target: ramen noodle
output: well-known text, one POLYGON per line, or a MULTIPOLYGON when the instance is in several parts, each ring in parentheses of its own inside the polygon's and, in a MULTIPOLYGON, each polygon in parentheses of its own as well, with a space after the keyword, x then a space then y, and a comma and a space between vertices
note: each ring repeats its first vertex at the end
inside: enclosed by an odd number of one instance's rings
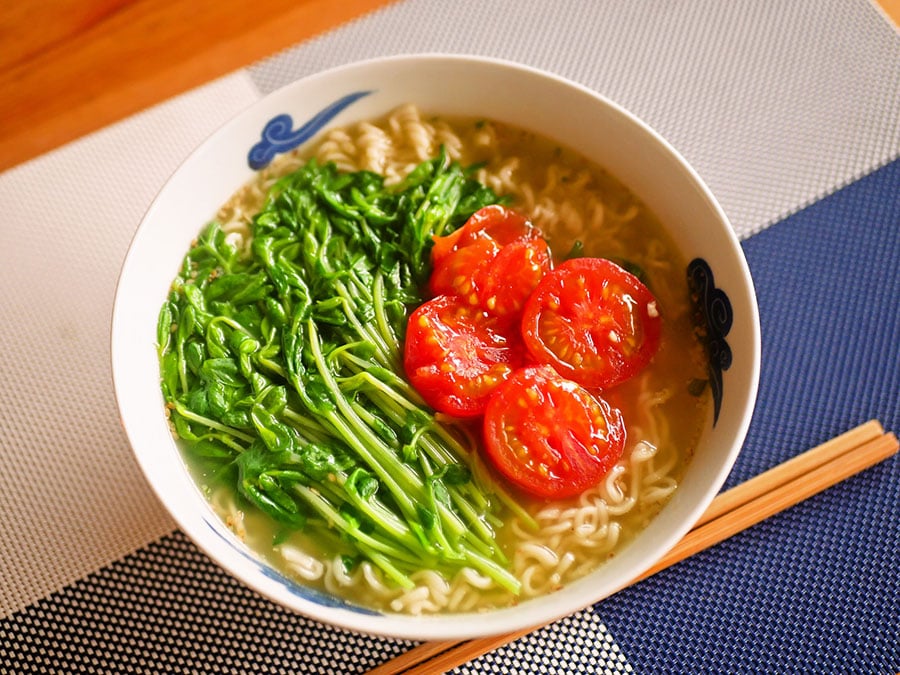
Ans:
POLYGON ((415 588, 404 591, 385 579, 378 568, 366 561, 348 567, 342 557, 299 532, 272 546, 278 526, 261 513, 240 505, 232 487, 216 487, 209 496, 214 509, 240 538, 285 574, 360 604, 385 610, 414 614, 473 611, 500 606, 549 593, 595 569, 624 546, 659 512, 678 486, 709 413, 709 401, 692 386, 705 378, 704 353, 693 332, 684 260, 655 216, 623 185, 602 168, 538 135, 491 120, 442 118, 423 115, 415 106, 406 104, 383 119, 329 131, 312 147, 279 157, 223 207, 216 216, 233 244, 248 246, 249 223, 278 177, 299 167, 311 157, 345 171, 369 170, 385 176, 386 184, 398 184, 415 166, 444 150, 454 162, 478 167, 472 176, 508 199, 511 207, 529 216, 558 253, 583 245, 582 254, 630 262, 641 269, 646 283, 656 296, 664 318, 660 348, 652 363, 637 376, 604 394, 624 414, 628 437, 624 455, 600 483, 572 499, 551 502, 519 497, 539 527, 530 529, 510 514, 497 537, 523 590, 517 598, 474 569, 463 568, 450 579, 430 569, 412 573, 415 588))

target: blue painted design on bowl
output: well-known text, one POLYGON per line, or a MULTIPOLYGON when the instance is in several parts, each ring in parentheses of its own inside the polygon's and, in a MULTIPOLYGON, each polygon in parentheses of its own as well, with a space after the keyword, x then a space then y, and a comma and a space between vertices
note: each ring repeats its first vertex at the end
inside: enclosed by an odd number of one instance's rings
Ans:
POLYGON ((215 534, 243 557, 253 563, 261 574, 281 584, 287 592, 311 602, 328 607, 348 609, 361 614, 376 616, 381 615, 377 611, 349 603, 335 596, 302 584, 287 576, 263 562, 236 544, 230 537, 223 533, 219 525, 204 517, 203 521, 215 534))
POLYGON ((713 273, 708 263, 703 258, 696 258, 689 263, 687 270, 688 283, 695 312, 695 327, 707 351, 709 378, 714 404, 714 426, 718 419, 723 397, 723 371, 731 367, 732 359, 732 351, 725 338, 732 326, 734 317, 731 303, 725 292, 716 287, 713 273))
POLYGON ((270 119, 261 132, 261 140, 252 147, 248 154, 248 165, 255 170, 262 169, 270 163, 276 155, 293 149, 311 138, 339 113, 358 100, 374 92, 371 91, 359 91, 348 94, 325 107, 299 128, 293 129, 293 118, 288 114, 281 114, 270 119))

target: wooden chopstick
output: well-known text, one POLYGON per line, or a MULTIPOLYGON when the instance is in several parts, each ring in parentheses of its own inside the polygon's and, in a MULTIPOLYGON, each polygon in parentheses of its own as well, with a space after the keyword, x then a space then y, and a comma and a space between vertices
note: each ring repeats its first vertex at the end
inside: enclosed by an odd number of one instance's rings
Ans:
POLYGON ((851 449, 875 439, 884 434, 882 426, 878 420, 870 420, 772 468, 717 496, 694 526, 696 528, 740 506, 770 489, 800 478, 810 470, 836 458, 843 456, 851 449))
MULTIPOLYGON (((885 434, 879 421, 871 420, 775 467, 717 496, 692 530, 659 562, 630 583, 636 583, 696 553, 712 546, 811 496, 884 460, 896 453, 900 445, 894 433, 885 434)), ((370 671, 370 675, 400 674, 415 675, 444 672, 526 635, 540 627, 536 626, 510 633, 465 641, 426 642, 370 671)))
POLYGON ((831 460, 809 471, 803 476, 766 491, 735 509, 691 530, 663 559, 640 576, 635 581, 644 579, 696 553, 712 546, 790 507, 887 458, 897 452, 898 441, 894 433, 889 433, 878 437, 854 448, 849 453, 831 460))

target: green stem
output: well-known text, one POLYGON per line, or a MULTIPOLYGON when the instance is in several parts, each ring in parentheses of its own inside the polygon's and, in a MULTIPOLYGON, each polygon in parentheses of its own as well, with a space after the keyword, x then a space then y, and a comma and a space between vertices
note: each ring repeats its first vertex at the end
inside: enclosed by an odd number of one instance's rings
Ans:
POLYGON ((370 429, 358 419, 336 382, 322 355, 315 322, 310 319, 307 323, 307 334, 312 353, 320 375, 331 393, 340 415, 333 412, 327 413, 326 417, 340 435, 360 456, 369 468, 383 480, 407 517, 415 519, 415 508, 412 498, 424 499, 424 491, 421 479, 407 467, 397 460, 393 454, 370 429))
POLYGON ((189 420, 202 424, 207 427, 233 436, 249 443, 253 441, 255 437, 239 431, 233 428, 215 421, 207 417, 196 414, 177 401, 173 401, 172 404, 177 412, 182 416, 189 420))
POLYGON ((367 556, 387 574, 398 583, 407 589, 415 586, 407 576, 402 574, 388 561, 392 559, 405 561, 414 564, 419 564, 420 560, 406 552, 363 532, 344 518, 338 511, 319 494, 310 488, 297 483, 293 489, 332 526, 338 528, 354 538, 361 549, 367 549, 367 556))

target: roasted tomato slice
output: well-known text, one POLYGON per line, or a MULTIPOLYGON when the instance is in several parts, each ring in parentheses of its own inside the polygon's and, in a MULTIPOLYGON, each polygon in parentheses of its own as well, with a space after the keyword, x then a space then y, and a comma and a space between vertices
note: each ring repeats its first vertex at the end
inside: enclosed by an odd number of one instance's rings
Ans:
POLYGON ((463 226, 446 236, 435 237, 431 254, 433 264, 436 266, 452 253, 477 241, 487 239, 497 244, 498 248, 514 241, 524 240, 539 237, 540 233, 525 216, 502 205, 489 205, 478 210, 470 217, 463 226))
POLYGON ((525 350, 520 341, 517 324, 484 314, 479 308, 466 304, 460 297, 441 295, 423 303, 411 314, 407 327, 404 349, 404 366, 409 380, 427 403, 436 410, 457 417, 470 417, 483 414, 488 398, 495 388, 504 381, 521 365, 525 350))
POLYGON ((449 236, 436 238, 432 254, 434 268, 429 281, 430 295, 457 294, 470 304, 477 305, 489 313, 499 316, 509 316, 520 313, 526 300, 544 273, 550 269, 550 255, 548 247, 538 231, 524 216, 502 206, 494 205, 479 210, 458 230, 449 236))
POLYGON ((530 366, 518 370, 504 383, 499 386, 487 405, 484 421, 485 447, 490 458, 500 473, 521 489, 538 497, 550 499, 571 497, 598 483, 620 458, 625 444, 626 432, 621 412, 576 383, 561 376, 549 366, 530 366))
POLYGON ((513 316, 521 313, 527 300, 541 279, 551 268, 550 251, 545 240, 538 238, 525 241, 518 241, 510 243, 501 248, 491 263, 480 268, 476 277, 476 291, 481 307, 490 313, 500 316, 513 316))
POLYGON ((566 261, 544 276, 526 303, 522 320, 522 330, 525 343, 535 361, 551 365, 561 374, 587 387, 602 388, 613 386, 630 378, 638 372, 651 360, 659 345, 661 321, 656 299, 640 280, 611 261, 598 258, 581 258, 566 261))

